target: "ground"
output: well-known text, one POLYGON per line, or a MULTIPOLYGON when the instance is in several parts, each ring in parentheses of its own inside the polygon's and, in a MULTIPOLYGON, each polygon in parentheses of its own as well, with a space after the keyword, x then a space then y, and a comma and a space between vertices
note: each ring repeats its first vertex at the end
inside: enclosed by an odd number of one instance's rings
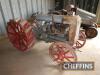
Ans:
POLYGON ((0 40, 0 75, 99 75, 100 73, 100 64, 99 66, 100 61, 99 56, 100 58, 100 29, 98 29, 99 33, 98 36, 92 39, 87 39, 87 41, 85 45, 85 46, 80 49, 83 52, 76 51, 76 53, 78 57, 78 61, 91 61, 95 62, 95 67, 94 71, 65 71, 60 69, 58 65, 55 65, 49 56, 48 49, 50 45, 50 43, 46 43, 43 41, 37 42, 33 48, 28 52, 21 52, 14 48, 9 41, 10 40, 3 38, 5 39, 0 40))

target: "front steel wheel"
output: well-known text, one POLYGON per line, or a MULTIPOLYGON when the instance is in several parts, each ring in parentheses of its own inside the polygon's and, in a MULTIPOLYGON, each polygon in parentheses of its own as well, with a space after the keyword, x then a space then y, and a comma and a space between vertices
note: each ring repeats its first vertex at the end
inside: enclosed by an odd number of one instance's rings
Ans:
POLYGON ((49 53, 51 57, 54 61, 55 62, 59 63, 68 62, 76 62, 77 61, 77 57, 74 49, 68 44, 61 42, 56 42, 52 43, 52 44, 49 49, 49 53))

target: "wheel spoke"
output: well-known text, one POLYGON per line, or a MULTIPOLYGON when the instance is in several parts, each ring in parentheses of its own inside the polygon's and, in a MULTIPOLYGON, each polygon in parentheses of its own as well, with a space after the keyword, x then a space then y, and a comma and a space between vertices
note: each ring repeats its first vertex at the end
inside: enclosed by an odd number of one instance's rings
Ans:
POLYGON ((58 54, 55 54, 54 57, 54 61, 57 61, 59 58, 58 54))
POLYGON ((78 41, 77 42, 77 43, 80 47, 82 44, 78 41))
POLYGON ((73 62, 68 58, 64 58, 70 62, 73 62))
POLYGON ((65 52, 66 55, 70 50, 67 50, 69 51, 65 52))
POLYGON ((67 58, 73 58, 75 57, 71 54, 70 49, 69 51, 65 52, 64 57, 67 58), (68 54, 68 53, 70 53, 69 57, 68 54))

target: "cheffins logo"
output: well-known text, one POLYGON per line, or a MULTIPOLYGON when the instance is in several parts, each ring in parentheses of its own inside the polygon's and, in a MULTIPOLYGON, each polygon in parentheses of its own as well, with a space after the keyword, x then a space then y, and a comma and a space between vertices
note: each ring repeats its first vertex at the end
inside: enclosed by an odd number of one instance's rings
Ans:
POLYGON ((64 62, 62 65, 63 69, 66 70, 82 70, 89 71, 90 69, 90 71, 93 70, 94 70, 94 62, 64 62))

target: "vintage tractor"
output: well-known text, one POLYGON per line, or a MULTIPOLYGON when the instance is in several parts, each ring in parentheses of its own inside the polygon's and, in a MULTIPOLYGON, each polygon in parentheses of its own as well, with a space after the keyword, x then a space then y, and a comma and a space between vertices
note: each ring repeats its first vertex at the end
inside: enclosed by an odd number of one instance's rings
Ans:
POLYGON ((42 15, 36 14, 38 15, 32 15, 32 17, 30 19, 26 20, 19 19, 15 20, 10 20, 7 24, 7 31, 8 37, 10 41, 13 45, 15 47, 19 50, 24 52, 30 50, 30 49, 35 43, 37 38, 37 40, 43 40, 47 42, 51 42, 52 43, 49 49, 49 53, 50 55, 53 59, 55 61, 58 63, 67 62, 75 62, 77 61, 77 57, 75 51, 78 47, 79 48, 83 47, 86 41, 86 38, 84 30, 80 28, 81 24, 81 20, 80 16, 77 15, 73 16, 54 15, 42 15))

